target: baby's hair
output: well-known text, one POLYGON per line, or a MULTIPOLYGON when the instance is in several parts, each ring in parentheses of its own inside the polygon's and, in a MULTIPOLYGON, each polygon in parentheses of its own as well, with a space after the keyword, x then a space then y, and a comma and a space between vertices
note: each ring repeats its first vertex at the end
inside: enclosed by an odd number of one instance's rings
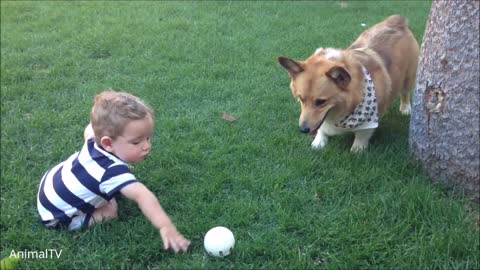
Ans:
POLYGON ((118 92, 112 89, 108 89, 95 96, 94 103, 90 115, 90 119, 95 136, 96 143, 100 143, 100 139, 104 136, 108 136, 114 139, 123 134, 125 126, 132 120, 140 120, 150 116, 153 120, 153 110, 143 101, 137 97, 124 92, 118 92))

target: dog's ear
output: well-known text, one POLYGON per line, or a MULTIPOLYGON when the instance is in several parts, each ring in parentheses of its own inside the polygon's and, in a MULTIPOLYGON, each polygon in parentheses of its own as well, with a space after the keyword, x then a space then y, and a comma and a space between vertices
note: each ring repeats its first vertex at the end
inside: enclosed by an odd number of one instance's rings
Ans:
POLYGON ((336 83, 340 88, 345 89, 351 81, 351 77, 349 73, 342 67, 338 66, 335 66, 325 73, 327 74, 326 75, 336 83))
POLYGON ((304 71, 303 64, 298 61, 285 57, 282 56, 278 58, 278 62, 285 68, 292 77, 303 71, 304 71))

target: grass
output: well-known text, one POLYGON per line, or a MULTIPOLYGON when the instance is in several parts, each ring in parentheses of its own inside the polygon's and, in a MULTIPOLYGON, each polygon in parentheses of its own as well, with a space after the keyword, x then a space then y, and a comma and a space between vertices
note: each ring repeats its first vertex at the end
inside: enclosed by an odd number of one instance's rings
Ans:
POLYGON ((60 259, 23 259, 17 267, 23 269, 125 269, 394 269, 479 269, 479 228, 475 223, 475 214, 465 208, 465 198, 432 183, 418 167, 410 162, 408 151, 408 118, 398 113, 398 103, 384 116, 367 152, 357 155, 349 153, 352 136, 333 137, 322 152, 310 150, 311 138, 297 131, 298 105, 290 95, 288 74, 275 62, 280 54, 302 60, 320 47, 347 47, 362 30, 361 23, 372 25, 390 14, 399 13, 408 18, 417 39, 421 41, 430 6, 429 2, 136 2, 19 2, 1 1, 1 180, 0 257, 10 256, 11 251, 63 250, 60 259), (124 199, 119 200, 120 214, 118 221, 77 232, 47 230, 37 221, 36 194, 40 178, 47 169, 80 149, 94 93, 109 87, 126 90, 146 100, 156 110, 154 147, 148 160, 134 166, 134 174, 154 192, 181 232, 193 242, 187 254, 164 253, 158 233, 133 203, 124 199), (218 225, 230 227, 237 240, 233 254, 223 259, 208 257, 203 249, 203 237, 208 229, 218 225), (222 111, 238 118, 233 124, 222 119, 222 111))

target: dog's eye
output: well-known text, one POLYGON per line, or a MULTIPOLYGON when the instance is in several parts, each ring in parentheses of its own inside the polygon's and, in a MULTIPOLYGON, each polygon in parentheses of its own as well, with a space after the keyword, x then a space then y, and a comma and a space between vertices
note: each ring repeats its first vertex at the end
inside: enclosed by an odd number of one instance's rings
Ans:
POLYGON ((326 101, 327 100, 321 99, 316 99, 315 102, 315 106, 319 107, 323 105, 326 101))

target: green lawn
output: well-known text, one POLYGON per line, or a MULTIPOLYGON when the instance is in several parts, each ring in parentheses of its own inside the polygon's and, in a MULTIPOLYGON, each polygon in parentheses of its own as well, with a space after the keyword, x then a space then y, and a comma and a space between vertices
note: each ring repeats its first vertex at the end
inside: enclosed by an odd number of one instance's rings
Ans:
POLYGON ((328 269, 479 269, 479 230, 476 211, 468 211, 463 198, 431 183, 424 172, 410 162, 408 151, 408 118, 398 113, 398 102, 381 120, 381 124, 365 154, 354 155, 349 152, 352 135, 333 137, 325 150, 319 152, 310 150, 311 137, 298 133, 299 106, 290 95, 288 76, 276 61, 280 55, 304 60, 319 47, 346 47, 358 36, 364 23, 370 26, 395 12, 407 17, 420 44, 430 8, 429 2, 163 2, 19 2, 1 1, 1 179, 0 258, 9 256, 12 251, 41 251, 47 249, 63 251, 59 259, 23 259, 17 267, 23 269, 98 269, 102 268, 129 269, 328 269), (88 124, 89 112, 95 93, 110 87, 128 91, 146 100, 155 110, 154 147, 149 158, 133 168, 135 175, 154 192, 181 232, 192 241, 190 252, 183 254, 164 252, 158 233, 132 202, 120 199, 119 220, 77 232, 56 231, 44 228, 37 219, 36 195, 40 179, 47 169, 81 148, 83 128, 88 124), (224 259, 209 258, 203 248, 203 237, 210 227, 224 225, 234 232, 237 244, 232 254, 224 259), (222 111, 233 115, 238 120, 232 123, 222 119, 222 111))

